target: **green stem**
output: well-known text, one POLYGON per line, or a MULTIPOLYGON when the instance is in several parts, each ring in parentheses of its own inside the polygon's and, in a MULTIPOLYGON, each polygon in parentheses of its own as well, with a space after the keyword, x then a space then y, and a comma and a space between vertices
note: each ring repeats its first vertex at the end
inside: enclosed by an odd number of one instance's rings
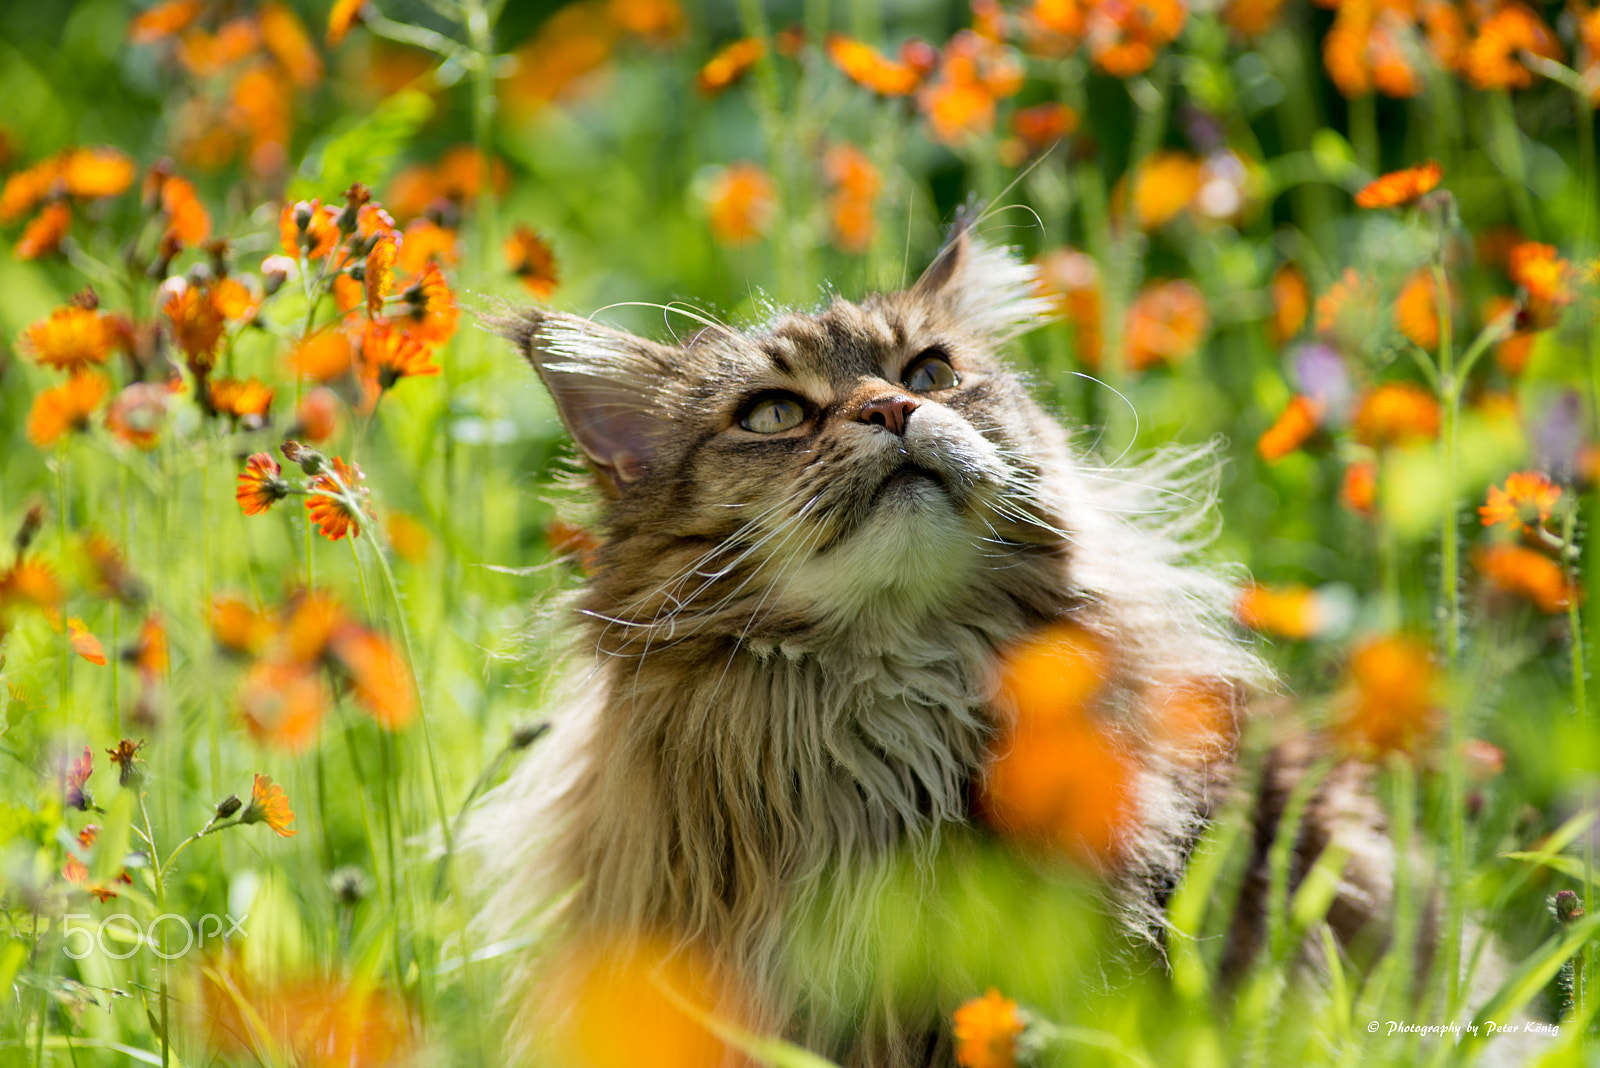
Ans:
POLYGON ((1371 174, 1379 174, 1380 166, 1376 113, 1376 98, 1374 93, 1369 92, 1348 101, 1349 127, 1352 146, 1359 164, 1371 174))
POLYGON ((1527 183, 1527 174, 1521 139, 1510 94, 1508 90, 1497 90, 1488 94, 1487 99, 1491 112, 1491 133, 1498 158, 1494 160, 1507 180, 1512 205, 1518 226, 1527 240, 1537 240, 1539 231, 1527 183))

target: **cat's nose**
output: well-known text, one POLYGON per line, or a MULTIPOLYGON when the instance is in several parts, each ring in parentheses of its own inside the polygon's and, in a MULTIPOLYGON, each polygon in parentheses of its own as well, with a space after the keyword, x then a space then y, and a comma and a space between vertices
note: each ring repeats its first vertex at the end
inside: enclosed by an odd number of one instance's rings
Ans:
POLYGON ((919 402, 905 395, 901 394, 875 399, 863 405, 858 414, 857 420, 867 424, 885 427, 898 436, 903 436, 910 414, 919 407, 919 402))

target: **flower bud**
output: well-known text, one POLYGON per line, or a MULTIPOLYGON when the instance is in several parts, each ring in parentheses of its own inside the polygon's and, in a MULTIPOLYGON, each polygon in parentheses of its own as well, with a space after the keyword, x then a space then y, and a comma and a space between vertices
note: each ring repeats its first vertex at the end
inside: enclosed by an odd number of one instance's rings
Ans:
POLYGON ((269 296, 274 294, 288 281, 294 278, 298 272, 298 266, 294 260, 282 254, 267 256, 263 261, 261 267, 265 292, 269 296))
POLYGON ((215 819, 221 820, 230 818, 242 808, 242 802, 236 794, 230 794, 216 804, 215 811, 215 819))

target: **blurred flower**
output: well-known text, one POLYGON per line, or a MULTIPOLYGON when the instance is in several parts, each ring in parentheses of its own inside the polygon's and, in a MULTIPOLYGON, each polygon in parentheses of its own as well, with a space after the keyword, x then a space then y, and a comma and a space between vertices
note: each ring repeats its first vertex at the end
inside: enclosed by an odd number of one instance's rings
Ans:
POLYGON ((93 533, 85 540, 84 551, 90 567, 89 590, 98 596, 114 598, 126 605, 132 606, 144 599, 146 592, 142 584, 132 572, 118 547, 105 534, 93 533))
POLYGON ((281 465, 268 453, 255 453, 248 458, 245 469, 237 476, 236 499, 245 515, 254 515, 263 512, 288 495, 291 487, 281 476, 281 465))
POLYGON ((1321 408, 1317 403, 1304 395, 1296 394, 1271 426, 1258 439, 1257 452, 1266 461, 1274 463, 1298 449, 1315 435, 1320 426, 1321 408))
POLYGON ((1351 349, 1358 349, 1382 322, 1377 292, 1373 286, 1353 268, 1347 267, 1342 274, 1315 302, 1316 330, 1321 335, 1351 349))
POLYGON ((1243 158, 1229 149, 1220 149, 1208 153, 1201 162, 1198 174, 1197 188, 1191 203, 1193 209, 1201 218, 1222 221, 1235 220, 1241 217, 1248 206, 1252 183, 1250 170, 1243 158))
POLYGON ((1075 337, 1075 355, 1083 365, 1092 369, 1099 366, 1102 353, 1100 280, 1098 266, 1091 257, 1080 251, 1063 247, 1044 253, 1037 262, 1039 294, 1053 301, 1056 313, 1072 325, 1075 337))
POLYGON ((403 512, 391 511, 385 517, 384 527, 387 540, 397 556, 411 563, 422 563, 429 555, 432 539, 426 527, 415 518, 403 512))
POLYGON ((927 120, 934 138, 946 144, 960 145, 971 136, 985 134, 993 129, 997 101, 1015 95, 1023 86, 1023 71, 1014 54, 993 40, 965 30, 957 33, 945 47, 934 79, 924 84, 918 93, 918 107, 927 120))
POLYGON ((1235 616, 1241 624, 1257 631, 1303 641, 1323 633, 1329 621, 1322 599, 1317 592, 1305 586, 1296 584, 1273 587, 1257 584, 1252 584, 1241 590, 1234 607, 1235 616))
POLYGON ((337 394, 325 387, 318 387, 305 394, 296 410, 295 423, 292 435, 315 444, 327 441, 337 433, 340 421, 341 403, 337 394))
POLYGON ((1286 262, 1278 267, 1271 280, 1269 288, 1273 304, 1273 314, 1269 332, 1275 345, 1283 345, 1293 338, 1305 323, 1310 306, 1310 290, 1303 271, 1296 264, 1286 262))
POLYGON ((378 394, 388 390, 403 378, 436 375, 440 373, 440 368, 432 362, 430 349, 405 331, 389 323, 369 322, 362 331, 360 349, 364 382, 369 382, 375 392, 367 399, 374 404, 378 394))
POLYGON ((1438 402, 1431 393, 1416 384, 1400 382, 1380 385, 1365 396, 1355 416, 1354 427, 1357 438, 1364 444, 1378 447, 1436 438, 1439 432, 1440 414, 1438 402))
POLYGON ((695 83, 697 90, 704 96, 716 96, 740 80, 766 53, 765 44, 759 38, 741 38, 721 48, 699 71, 695 83))
POLYGON ((0 573, 0 611, 17 605, 40 610, 55 619, 53 614, 65 598, 62 587, 48 564, 36 559, 18 559, 11 568, 0 573))
POLYGON ((1093 61, 1102 71, 1114 77, 1125 78, 1144 72, 1154 64, 1157 53, 1177 38, 1187 21, 1187 8, 1183 0, 1103 0, 1089 4, 1085 31, 1093 61))
POLYGON ((406 665, 391 642, 381 634, 362 627, 346 626, 335 632, 331 644, 334 659, 350 677, 355 697, 385 729, 396 730, 405 726, 415 714, 415 702, 406 665))
POLYGON ((238 705, 246 726, 252 735, 262 742, 291 751, 302 751, 315 740, 317 729, 326 710, 327 698, 325 689, 315 669, 298 663, 273 660, 259 660, 251 665, 242 678, 238 694, 238 705))
POLYGON ((71 209, 65 201, 55 201, 45 206, 38 216, 28 223, 14 248, 14 255, 21 260, 33 260, 42 258, 56 252, 69 230, 72 220, 71 209))
POLYGON ((1020 109, 1012 115, 1012 130, 1027 147, 1030 154, 1038 154, 1077 129, 1080 121, 1077 112, 1066 105, 1058 102, 1048 102, 1020 109))
POLYGON ((776 213, 776 195, 772 181, 767 172, 752 163, 737 162, 719 170, 710 184, 706 197, 712 233, 718 242, 727 245, 745 244, 764 236, 776 213))
POLYGON ((113 398, 106 415, 105 424, 109 432, 117 439, 133 447, 147 451, 155 448, 159 440, 159 435, 168 415, 169 388, 161 383, 135 382, 124 388, 113 398))
POLYGON ((981 784, 980 808, 997 829, 1053 848, 1095 869, 1115 864, 1124 833, 1136 819, 1136 759, 1100 721, 1098 698, 1112 668, 1108 652, 1099 640, 1075 624, 1057 624, 1011 650, 1001 662, 1001 687, 996 699, 1004 717, 1000 736, 995 739, 981 784))
POLYGON ((1347 507, 1361 515, 1371 517, 1376 516, 1377 466, 1375 462, 1368 460, 1351 462, 1345 469, 1341 485, 1340 500, 1347 507))
POLYGON ((132 663, 142 676, 148 681, 166 673, 170 665, 169 643, 164 625, 159 614, 151 612, 142 624, 133 645, 123 652, 123 659, 132 663))
POLYGON ((983 997, 971 999, 955 1010, 952 1017, 953 1031, 957 1044, 955 1053, 957 1064, 965 1068, 1013 1068, 1016 1064, 1016 1039, 1024 1028, 1024 1021, 1016 1002, 1002 996, 997 989, 991 987, 983 997))
POLYGON ((1508 275, 1527 295, 1528 316, 1536 330, 1555 325, 1559 309, 1571 303, 1576 298, 1572 286, 1573 271, 1570 262, 1559 256, 1554 246, 1532 242, 1521 242, 1509 249, 1507 268, 1508 275))
POLYGON ((1462 63, 1462 69, 1473 86, 1479 89, 1501 89, 1526 88, 1532 84, 1532 73, 1520 62, 1522 53, 1531 53, 1549 60, 1560 61, 1564 55, 1553 32, 1534 11, 1520 3, 1511 0, 1489 14, 1478 26, 1477 36, 1468 44, 1462 63))
POLYGON ((136 44, 147 44, 176 35, 193 24, 205 9, 204 0, 164 0, 138 14, 129 24, 128 37, 130 42, 136 44))
POLYGON ((70 763, 63 763, 58 771, 58 779, 64 807, 86 811, 92 806, 93 802, 86 788, 87 781, 93 771, 92 748, 86 745, 81 756, 74 759, 70 763))
POLYGON ((255 610, 238 598, 220 595, 212 599, 209 611, 209 621, 213 636, 219 646, 228 651, 253 655, 261 652, 277 633, 277 627, 268 616, 255 610))
POLYGON ((436 262, 442 266, 452 266, 459 261, 458 241, 455 231, 426 219, 413 220, 406 226, 400 247, 398 265, 401 270, 409 274, 420 273, 429 262, 436 262))
POLYGON ((1437 349, 1440 342, 1441 320, 1442 311, 1435 278, 1431 269, 1424 267, 1413 273, 1402 288, 1395 304, 1395 322, 1403 334, 1422 349, 1431 352, 1437 349))
POLYGON ((554 254, 547 242, 530 227, 519 223, 514 228, 512 235, 506 239, 504 246, 505 257, 511 270, 537 300, 546 300, 551 296, 559 282, 554 254))
POLYGON ((368 0, 336 0, 329 12, 325 40, 326 45, 331 48, 339 45, 353 27, 359 20, 368 0))
POLYGON ((90 371, 74 373, 65 384, 39 392, 34 399, 27 421, 27 436, 34 445, 41 448, 54 444, 70 432, 88 430, 93 413, 105 399, 110 390, 110 381, 103 375, 90 371))
POLYGON ((1519 471, 1507 476, 1504 489, 1497 485, 1489 487, 1486 504, 1478 509, 1483 526, 1506 525, 1515 530, 1535 531, 1550 519, 1561 498, 1561 489, 1539 471, 1519 471))
POLYGON ((1173 150, 1161 150, 1152 154, 1139 164, 1132 177, 1132 203, 1134 215, 1141 229, 1155 229, 1165 225, 1190 205, 1200 187, 1200 161, 1189 153, 1173 150))
POLYGON ((281 786, 275 784, 269 777, 256 773, 254 778, 250 800, 238 817, 237 822, 242 825, 265 823, 271 830, 284 837, 294 837, 298 832, 288 826, 295 820, 295 815, 281 786))
POLYGON ((393 288, 395 280, 395 265, 398 255, 397 238, 391 234, 385 234, 377 239, 366 259, 364 274, 367 313, 370 318, 378 318, 382 312, 385 298, 393 288))
POLYGON ((201 376, 214 365, 225 328, 226 320, 214 300, 209 287, 191 284, 168 298, 162 308, 171 324, 174 340, 185 355, 191 368, 201 376))
POLYGON ((835 243, 846 252, 861 253, 869 249, 876 232, 874 204, 881 185, 881 174, 865 153, 853 145, 842 142, 830 146, 824 156, 823 169, 831 188, 829 206, 835 243))
MULTIPOLYGON (((73 884, 83 886, 86 891, 103 903, 118 896, 116 892, 103 885, 87 885, 90 873, 84 861, 70 854, 62 868, 62 877, 73 884)), ((93 847, 98 837, 99 826, 89 823, 77 836, 77 841, 85 851, 93 847)), ((112 882, 131 886, 132 880, 125 869, 120 871, 112 882)))
POLYGON ((1413 202, 1437 187, 1442 177, 1442 167, 1437 162, 1431 160, 1396 172, 1386 173, 1368 184, 1355 194, 1355 204, 1362 208, 1385 208, 1402 206, 1413 202))
POLYGON ((1209 317, 1203 295, 1195 284, 1187 280, 1152 281, 1144 287, 1131 303, 1127 311, 1125 333, 1127 366, 1135 370, 1147 369, 1161 363, 1174 364, 1190 356, 1199 348, 1209 326, 1209 317))
POLYGON ((336 632, 350 623, 349 617, 341 605, 329 594, 316 590, 298 592, 281 609, 281 653, 292 662, 310 667, 323 659, 336 632))
POLYGON ((322 535, 330 540, 340 540, 348 534, 360 535, 359 521, 364 519, 358 502, 363 491, 361 485, 364 477, 358 465, 336 458, 331 461, 331 470, 316 475, 309 484, 310 495, 306 503, 311 520, 322 535))
POLYGON ((114 318, 104 313, 75 305, 66 305, 53 310, 48 318, 35 322, 24 331, 22 338, 24 351, 30 351, 37 363, 58 370, 76 372, 84 370, 91 365, 104 363, 117 343, 120 331, 114 318))
POLYGON ((1223 22, 1241 36, 1248 39, 1259 37, 1276 25, 1286 0, 1224 0, 1220 14, 1223 22))
POLYGON ((590 80, 586 77, 600 69, 611 56, 619 33, 600 4, 576 2, 560 7, 544 21, 535 35, 512 51, 516 61, 515 72, 505 82, 505 99, 513 111, 531 113, 565 96, 573 95, 590 80))
POLYGON ((303 88, 315 85, 322 77, 322 61, 303 23, 285 4, 270 1, 259 9, 258 18, 262 40, 267 50, 278 62, 296 84, 303 88))
POLYGON ((159 199, 162 212, 167 218, 166 234, 185 247, 198 247, 206 241, 211 231, 210 216, 199 199, 192 184, 184 178, 173 175, 164 178, 160 185, 159 199))
POLYGON ((1493 587, 1526 599, 1546 615, 1565 611, 1581 593, 1568 579, 1560 565, 1542 553, 1519 545, 1502 544, 1484 547, 1474 554, 1474 566, 1493 587))
POLYGON ((680 35, 685 24, 685 15, 677 0, 609 0, 605 9, 611 21, 623 31, 656 43, 665 43, 680 35))
POLYGON ((306 338, 294 349, 289 358, 291 370, 297 375, 318 382, 329 382, 341 378, 350 371, 353 361, 353 350, 350 340, 340 331, 324 329, 306 338))
POLYGON ((918 71, 908 65, 890 59, 863 42, 835 33, 828 36, 824 47, 832 62, 849 78, 857 84, 883 96, 906 96, 915 91, 921 79, 918 71))
POLYGON ((1348 670, 1351 685, 1343 701, 1344 710, 1335 730, 1345 747, 1369 758, 1392 752, 1414 752, 1437 726, 1438 712, 1434 696, 1437 673, 1425 645, 1405 637, 1389 636, 1368 642, 1353 653, 1348 670))
POLYGON ((586 529, 556 517, 547 526, 544 533, 551 553, 559 557, 569 557, 575 560, 586 573, 593 574, 598 566, 598 555, 601 545, 599 539, 586 529))
POLYGON ((207 396, 209 405, 214 412, 234 418, 247 428, 257 428, 264 425, 276 390, 253 377, 243 381, 227 378, 212 380, 207 383, 207 396))

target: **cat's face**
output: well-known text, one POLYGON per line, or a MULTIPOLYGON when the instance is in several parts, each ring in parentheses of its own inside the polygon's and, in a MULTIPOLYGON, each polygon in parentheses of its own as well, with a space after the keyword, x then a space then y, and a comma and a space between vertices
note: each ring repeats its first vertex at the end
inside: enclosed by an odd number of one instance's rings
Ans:
POLYGON ((531 313, 510 328, 549 387, 611 505, 589 610, 613 623, 617 645, 704 635, 781 642, 800 634, 846 630, 865 615, 887 612, 909 621, 956 601, 1022 554, 1059 544, 1058 522, 1039 499, 1040 466, 1052 455, 1049 426, 996 355, 996 347, 1040 309, 1028 294, 1029 269, 1002 254, 958 239, 910 291, 835 303, 821 314, 787 314, 752 334, 710 325, 681 348, 658 345, 569 317, 531 313))

